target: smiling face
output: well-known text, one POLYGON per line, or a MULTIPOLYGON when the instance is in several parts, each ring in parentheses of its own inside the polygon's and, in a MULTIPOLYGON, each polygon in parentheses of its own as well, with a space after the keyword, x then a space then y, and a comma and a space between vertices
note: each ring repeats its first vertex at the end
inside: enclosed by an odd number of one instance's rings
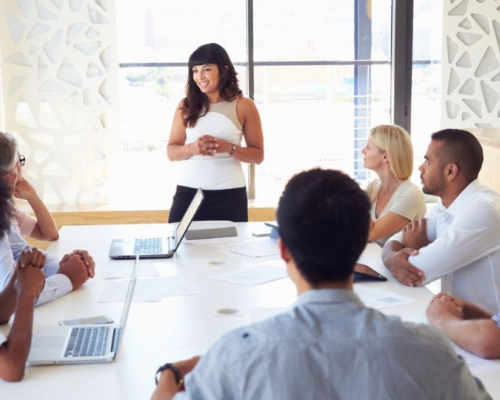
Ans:
POLYGON ((361 151, 364 157, 364 167, 371 170, 377 170, 382 166, 384 158, 385 152, 375 145, 375 144, 369 137, 366 145, 361 151))
POLYGON ((209 97, 220 97, 219 89, 220 83, 220 74, 219 67, 215 64, 206 64, 202 65, 197 65, 192 68, 192 77, 194 81, 202 93, 203 93, 209 97))
POLYGON ((439 196, 443 191, 446 183, 443 168, 438 157, 438 150, 444 144, 440 141, 436 140, 432 140, 428 147, 426 154, 424 157, 424 161, 419 168, 421 181, 422 181, 422 191, 427 194, 439 196))

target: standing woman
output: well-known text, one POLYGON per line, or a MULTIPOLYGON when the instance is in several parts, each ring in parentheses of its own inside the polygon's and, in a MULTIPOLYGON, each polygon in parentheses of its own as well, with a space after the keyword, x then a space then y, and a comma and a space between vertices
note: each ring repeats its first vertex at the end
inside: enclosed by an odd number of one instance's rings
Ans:
POLYGON ((259 164, 263 161, 264 155, 263 137, 260 117, 255 105, 250 99, 243 97, 239 87, 235 69, 226 51, 218 44, 213 43, 200 46, 190 57, 188 64, 188 79, 186 87, 186 96, 176 109, 167 149, 168 158, 172 161, 183 161, 178 184, 169 215, 169 222, 179 222, 198 188, 204 189, 205 199, 197 215, 195 220, 228 220, 236 222, 248 222, 248 204, 244 177, 241 162, 259 164), (246 145, 242 146, 242 136, 246 145))
POLYGON ((410 221, 424 217, 426 210, 424 198, 421 189, 409 181, 413 168, 413 151, 410 136, 403 128, 395 125, 379 125, 371 130, 366 146, 362 151, 364 158, 364 167, 377 172, 378 178, 371 182, 366 191, 372 203, 371 216, 371 227, 368 240, 375 241, 382 246, 394 234, 398 232, 410 221))

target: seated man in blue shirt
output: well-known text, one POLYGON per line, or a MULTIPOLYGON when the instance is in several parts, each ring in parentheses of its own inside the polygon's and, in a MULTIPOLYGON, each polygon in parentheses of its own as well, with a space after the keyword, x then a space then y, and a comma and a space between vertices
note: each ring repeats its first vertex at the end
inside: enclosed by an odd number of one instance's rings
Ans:
POLYGON ((442 293, 440 293, 433 298, 427 309, 427 316, 430 323, 439 328, 457 344, 464 349, 483 358, 493 359, 500 358, 500 311, 494 315, 464 300, 442 293))
POLYGON ((427 326, 408 323, 365 307, 353 291, 353 269, 366 244, 369 230, 371 204, 363 190, 351 178, 339 171, 315 169, 295 175, 288 183, 280 199, 277 214, 280 235, 279 248, 291 279, 297 285, 298 301, 290 310, 274 317, 227 333, 202 357, 163 366, 153 399, 242 399, 403 399, 407 400, 428 398, 453 399, 490 399, 482 385, 473 378, 463 361, 459 359, 445 336, 427 326))

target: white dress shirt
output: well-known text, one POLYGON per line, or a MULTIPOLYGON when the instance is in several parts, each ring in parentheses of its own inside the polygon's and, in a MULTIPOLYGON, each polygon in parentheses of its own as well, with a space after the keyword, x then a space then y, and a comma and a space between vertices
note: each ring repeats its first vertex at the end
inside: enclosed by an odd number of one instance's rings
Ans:
MULTIPOLYGON (((440 202, 426 215, 427 221, 427 236, 432 243, 419 250, 419 254, 409 257, 409 262, 424 272, 426 278, 423 284, 427 284, 442 277, 442 291, 466 300, 493 313, 497 312, 500 308, 500 195, 475 180, 466 187, 447 209, 440 202)), ((397 234, 390 239, 402 242, 402 234, 397 234)))
MULTIPOLYGON (((11 228, 8 233, 0 241, 0 291, 6 286, 14 269, 15 264, 18 260, 22 251, 28 244, 15 228, 11 228)), ((72 291, 73 288, 71 282, 67 276, 62 274, 57 274, 59 267, 59 260, 53 256, 44 252, 47 259, 43 271, 46 277, 45 285, 35 305, 40 305, 58 298, 72 291)))
POLYGON ((0 346, 2 346, 7 340, 7 339, 1 330, 0 331, 0 346))

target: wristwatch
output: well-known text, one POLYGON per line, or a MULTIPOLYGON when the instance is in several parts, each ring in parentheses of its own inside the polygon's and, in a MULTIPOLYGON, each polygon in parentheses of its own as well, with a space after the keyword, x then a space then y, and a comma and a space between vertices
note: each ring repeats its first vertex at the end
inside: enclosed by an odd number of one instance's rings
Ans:
POLYGON ((231 144, 231 149, 229 153, 229 155, 233 155, 236 150, 236 146, 233 144, 231 144))
POLYGON ((155 382, 157 386, 158 384, 158 379, 160 374, 165 370, 169 369, 173 372, 176 382, 177 386, 177 390, 181 388, 184 382, 182 375, 179 369, 172 363, 166 363, 158 368, 158 369, 155 376, 155 382))

